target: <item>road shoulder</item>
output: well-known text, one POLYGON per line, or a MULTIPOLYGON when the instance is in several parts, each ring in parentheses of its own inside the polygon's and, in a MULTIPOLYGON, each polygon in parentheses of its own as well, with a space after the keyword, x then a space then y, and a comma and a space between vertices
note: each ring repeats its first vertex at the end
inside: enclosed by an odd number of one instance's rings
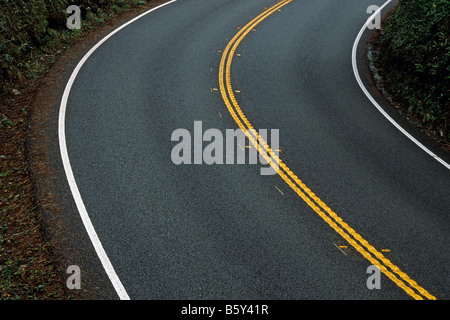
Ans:
POLYGON ((71 290, 70 294, 76 299, 118 299, 87 235, 68 186, 59 151, 58 130, 58 120, 59 106, 65 86, 73 70, 84 55, 101 39, 113 30, 142 13, 166 1, 157 0, 122 13, 108 21, 102 26, 82 36, 56 60, 54 64, 45 74, 34 89, 27 135, 28 157, 33 184, 34 195, 37 200, 37 213, 40 217, 44 242, 51 244, 62 286, 65 287, 65 281, 70 275, 65 272, 70 265, 78 265, 81 270, 82 277, 81 281, 82 285, 80 290, 71 290))

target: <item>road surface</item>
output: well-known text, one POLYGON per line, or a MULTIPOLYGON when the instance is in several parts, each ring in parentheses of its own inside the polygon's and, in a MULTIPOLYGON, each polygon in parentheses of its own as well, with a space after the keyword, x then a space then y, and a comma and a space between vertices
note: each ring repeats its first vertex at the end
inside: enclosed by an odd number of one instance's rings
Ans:
MULTIPOLYGON (((382 5, 385 1, 329 1, 298 0, 281 2, 270 0, 178 0, 151 12, 118 31, 92 52, 73 78, 64 114, 64 136, 70 169, 81 200, 100 244, 110 272, 115 277, 100 295, 142 300, 203 299, 381 299, 449 298, 450 232, 450 172, 392 125, 372 104, 357 83, 352 67, 352 47, 359 31, 369 16, 365 10, 371 5, 382 5), (279 129, 279 157, 295 177, 291 185, 281 175, 261 175, 262 164, 173 164, 172 151, 178 142, 170 140, 174 131, 183 128, 192 135, 192 156, 195 137, 194 123, 201 120, 202 130, 215 129, 222 133, 240 127, 226 106, 232 91, 237 105, 255 129, 279 129), (381 274, 380 289, 368 289, 369 267, 375 264, 387 269, 381 274), (239 30, 249 31, 239 41, 232 55, 228 49, 239 30), (247 25, 261 14, 269 11, 255 26, 247 25), (220 68, 230 58, 230 69, 220 68), (225 86, 227 75, 232 88, 225 86)), ((400 120, 404 126, 432 149, 434 145, 400 120)), ((363 39, 358 50, 358 65, 364 70, 363 39)), ((375 92, 363 71, 361 77, 371 92, 375 92)), ((105 276, 104 265, 94 261, 99 274, 105 276)), ((253 145, 239 146, 249 152, 253 145)))

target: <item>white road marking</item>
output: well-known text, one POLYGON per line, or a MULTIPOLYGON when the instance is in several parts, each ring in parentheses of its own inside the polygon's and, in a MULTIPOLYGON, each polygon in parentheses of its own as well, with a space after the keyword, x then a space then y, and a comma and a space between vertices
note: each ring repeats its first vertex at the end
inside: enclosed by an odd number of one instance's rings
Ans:
POLYGON ((411 135, 388 115, 370 94, 362 82, 358 71, 356 59, 356 53, 359 42, 364 32, 368 25, 372 22, 376 15, 380 13, 383 8, 389 4, 393 0, 388 0, 376 11, 370 16, 359 32, 355 40, 352 51, 352 64, 355 77, 362 90, 368 98, 379 111, 401 132, 417 145, 423 150, 443 165, 448 169, 450 169, 450 165, 427 148, 417 140, 411 135))
POLYGON ((71 166, 68 154, 65 135, 65 117, 68 98, 73 84, 81 68, 93 52, 112 36, 130 24, 150 13, 160 8, 177 1, 178 0, 172 0, 149 10, 131 20, 114 30, 96 44, 80 61, 73 72, 65 88, 60 106, 58 131, 61 157, 68 182, 78 210, 86 230, 98 256, 116 292, 121 300, 131 300, 115 271, 105 251, 99 238, 91 221, 78 188, 71 166))

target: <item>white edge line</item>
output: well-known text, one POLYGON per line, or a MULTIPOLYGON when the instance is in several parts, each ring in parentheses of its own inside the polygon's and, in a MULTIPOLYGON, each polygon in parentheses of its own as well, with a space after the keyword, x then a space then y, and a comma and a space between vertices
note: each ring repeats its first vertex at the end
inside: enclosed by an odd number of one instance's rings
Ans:
POLYGON ((379 14, 384 7, 389 4, 393 0, 388 0, 376 11, 370 16, 359 32, 355 40, 352 51, 352 64, 355 77, 362 90, 375 107, 400 131, 406 136, 423 150, 443 165, 448 169, 450 169, 450 165, 427 148, 412 136, 403 128, 390 117, 376 101, 370 94, 362 82, 358 71, 356 59, 356 53, 359 42, 363 34, 369 23, 371 23, 377 14, 379 14))
POLYGON ((97 234, 86 209, 77 185, 71 166, 68 154, 65 135, 65 117, 68 99, 71 88, 80 69, 93 52, 97 49, 107 40, 116 33, 127 26, 132 23, 153 11, 177 1, 178 0, 172 0, 151 9, 136 17, 114 30, 96 44, 80 61, 71 75, 65 88, 60 106, 58 129, 59 140, 61 157, 68 182, 78 210, 86 230, 97 254, 116 292, 121 300, 131 300, 115 271, 107 255, 97 234))

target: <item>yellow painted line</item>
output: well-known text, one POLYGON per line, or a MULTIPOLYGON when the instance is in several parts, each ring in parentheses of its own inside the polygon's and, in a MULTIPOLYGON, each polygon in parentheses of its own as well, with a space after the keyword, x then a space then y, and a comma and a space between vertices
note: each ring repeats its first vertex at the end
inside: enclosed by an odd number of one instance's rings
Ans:
POLYGON ((293 0, 283 0, 263 12, 252 20, 236 34, 228 44, 222 55, 219 71, 219 80, 221 95, 232 117, 251 142, 285 182, 329 225, 372 264, 378 266, 381 271, 390 279, 411 296, 416 299, 423 299, 423 297, 416 293, 413 288, 417 290, 420 294, 429 299, 437 299, 419 285, 379 252, 346 223, 317 196, 283 163, 260 136, 252 126, 242 111, 234 95, 231 83, 231 66, 234 54, 241 41, 245 38, 250 31, 269 16, 293 0), (390 271, 385 267, 389 267, 390 271), (254 135, 258 141, 255 140, 254 135))

